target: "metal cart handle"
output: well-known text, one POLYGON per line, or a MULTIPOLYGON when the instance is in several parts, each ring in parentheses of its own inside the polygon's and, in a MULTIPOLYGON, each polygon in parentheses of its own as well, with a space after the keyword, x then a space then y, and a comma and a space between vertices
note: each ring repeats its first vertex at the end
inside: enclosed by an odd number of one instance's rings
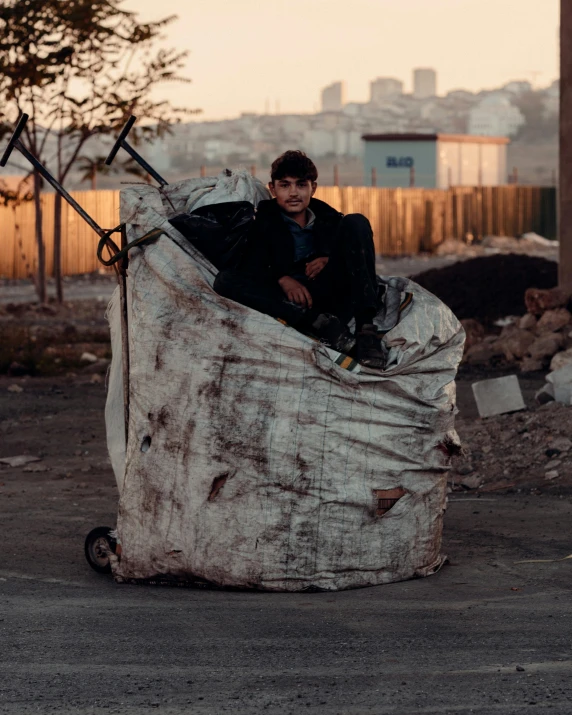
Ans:
POLYGON ((19 119, 11 138, 5 151, 0 160, 0 166, 4 167, 5 166, 23 131, 27 122, 29 115, 24 112, 19 119))
POLYGON ((136 120, 135 116, 131 115, 124 126, 119 135, 108 156, 105 161, 105 164, 109 166, 112 162, 120 148, 121 148, 124 141, 127 137, 130 131, 136 120))

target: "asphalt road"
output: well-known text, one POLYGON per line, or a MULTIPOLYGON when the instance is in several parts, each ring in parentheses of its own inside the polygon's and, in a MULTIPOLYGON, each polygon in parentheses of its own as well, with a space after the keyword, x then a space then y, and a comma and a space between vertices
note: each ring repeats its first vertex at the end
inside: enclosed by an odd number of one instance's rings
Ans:
POLYGON ((572 713, 572 559, 548 564, 515 564, 524 559, 563 557, 571 553, 570 524, 572 497, 565 495, 521 494, 452 497, 446 519, 444 548, 451 562, 431 578, 354 591, 312 594, 273 594, 118 585, 90 570, 82 554, 84 536, 93 526, 114 524, 117 495, 103 445, 103 384, 47 378, 25 382, 23 394, 7 392, 8 381, 0 380, 0 457, 25 453, 40 455, 48 472, 29 472, 5 466, 0 471, 0 517, 3 529, 0 568, 0 713, 123 713, 246 713, 392 714, 426 713, 482 714, 572 713))

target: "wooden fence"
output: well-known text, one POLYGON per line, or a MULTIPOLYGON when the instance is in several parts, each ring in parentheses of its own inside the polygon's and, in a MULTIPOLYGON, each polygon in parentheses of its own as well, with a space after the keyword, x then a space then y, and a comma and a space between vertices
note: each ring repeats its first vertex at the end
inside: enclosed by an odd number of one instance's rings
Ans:
MULTIPOLYGON (((315 195, 344 213, 364 213, 372 223, 377 254, 390 256, 409 255, 433 250, 446 238, 477 239, 487 235, 516 236, 532 231, 549 238, 556 237, 556 192, 555 188, 522 186, 460 188, 446 190, 373 188, 367 187, 320 187, 315 195)), ((36 257, 33 202, 26 202, 16 208, 0 206, 0 278, 25 278, 35 273, 36 257)), ((62 232, 62 270, 64 275, 92 272, 101 267, 96 258, 97 236, 64 201, 62 232)), ((73 193, 74 197, 103 228, 111 228, 119 224, 119 191, 89 191, 73 193)), ((54 194, 42 194, 43 224, 48 276, 53 271, 53 224, 54 194)))
MULTIPOLYGON (((23 278, 34 275, 36 267, 35 213, 33 201, 28 201, 15 208, 0 206, 0 278, 23 278)), ((62 275, 69 275, 93 272, 102 267, 96 256, 98 236, 64 200, 62 206, 62 275)), ((88 213, 104 228, 113 228, 119 224, 119 191, 89 191, 87 192, 73 192, 73 196, 88 213)), ((54 194, 45 193, 41 196, 43 215, 42 225, 44 240, 46 247, 46 275, 53 275, 53 238, 54 194)))

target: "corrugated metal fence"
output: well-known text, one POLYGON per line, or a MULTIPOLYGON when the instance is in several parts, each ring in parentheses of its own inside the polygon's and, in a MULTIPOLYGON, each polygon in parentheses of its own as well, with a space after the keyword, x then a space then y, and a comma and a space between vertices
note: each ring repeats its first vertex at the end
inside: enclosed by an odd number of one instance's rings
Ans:
MULTIPOLYGON (((533 231, 550 239, 556 236, 556 192, 555 188, 522 186, 455 188, 448 190, 372 188, 368 187, 320 187, 315 195, 344 213, 364 213, 372 223, 377 254, 387 255, 412 255, 422 251, 430 251, 447 238, 477 238, 487 235, 516 236, 533 231)), ((33 202, 27 202, 16 208, 0 207, 0 278, 22 278, 34 273, 36 260, 33 202)), ((97 236, 64 201, 62 235, 63 274, 68 275, 94 271, 101 267, 96 258, 97 236)), ((115 191, 73 192, 74 197, 103 228, 111 228, 119 224, 119 192, 115 191)), ((53 222, 54 194, 42 194, 43 223, 48 275, 53 271, 53 222)))

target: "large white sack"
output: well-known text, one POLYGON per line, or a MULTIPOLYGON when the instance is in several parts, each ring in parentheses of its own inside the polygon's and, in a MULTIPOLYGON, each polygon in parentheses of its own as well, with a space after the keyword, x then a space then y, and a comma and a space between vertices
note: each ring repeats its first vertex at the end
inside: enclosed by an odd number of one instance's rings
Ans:
POLYGON ((122 546, 121 560, 113 565, 116 581, 162 577, 271 590, 338 589, 386 583, 432 572, 441 562, 440 546, 450 448, 458 442, 454 428, 455 398, 454 375, 462 354, 464 336, 459 322, 439 300, 409 280, 404 287, 414 298, 397 325, 386 337, 392 366, 383 373, 362 369, 358 374, 339 367, 325 348, 274 319, 220 297, 211 290, 215 271, 165 220, 164 202, 146 191, 146 201, 140 202, 137 189, 123 192, 122 211, 131 214, 130 239, 162 223, 170 235, 131 253, 128 286, 130 297, 130 418, 124 481, 121 489, 117 529, 122 546), (386 515, 376 516, 378 491, 401 487, 405 493, 386 515))

